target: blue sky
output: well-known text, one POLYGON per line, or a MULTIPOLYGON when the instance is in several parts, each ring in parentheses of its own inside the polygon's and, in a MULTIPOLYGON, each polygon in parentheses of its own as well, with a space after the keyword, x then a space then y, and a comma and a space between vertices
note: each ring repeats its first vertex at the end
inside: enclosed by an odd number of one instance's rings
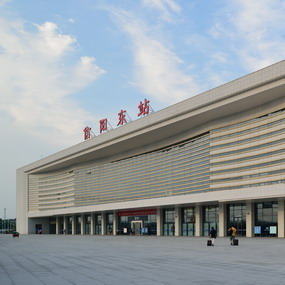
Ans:
POLYGON ((107 1, 81 0, 42 1, 38 0, 0 0, 0 130, 1 134, 0 191, 0 218, 7 208, 7 217, 15 217, 15 172, 17 168, 83 141, 83 128, 87 125, 91 127, 96 135, 99 135, 99 119, 107 118, 115 128, 118 121, 118 112, 124 108, 133 120, 137 120, 138 104, 147 97, 152 107, 156 111, 284 59, 285 51, 285 1, 265 0, 254 1, 242 0, 193 1, 179 0, 111 0, 107 1))

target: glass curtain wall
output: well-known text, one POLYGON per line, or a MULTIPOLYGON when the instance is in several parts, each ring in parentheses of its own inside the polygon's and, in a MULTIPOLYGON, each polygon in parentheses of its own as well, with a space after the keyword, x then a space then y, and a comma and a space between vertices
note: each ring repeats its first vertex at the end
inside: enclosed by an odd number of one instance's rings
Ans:
POLYGON ((82 221, 81 216, 77 215, 75 217, 75 234, 81 234, 81 225, 82 221))
POLYGON ((185 208, 182 208, 181 211, 181 218, 182 228, 181 226, 182 232, 182 236, 195 236, 195 207, 189 207, 185 208))
POLYGON ((169 208, 171 209, 164 209, 163 212, 163 235, 167 236, 171 236, 175 235, 175 209, 173 208, 169 208))
POLYGON ((97 235, 101 235, 102 231, 101 233, 102 223, 102 215, 100 214, 96 214, 95 217, 95 230, 94 234, 97 235))
POLYGON ((89 235, 91 232, 91 215, 85 215, 84 218, 84 234, 89 235))
POLYGON ((203 236, 208 236, 210 231, 212 227, 217 230, 217 234, 219 230, 219 220, 218 205, 213 205, 211 206, 204 206, 203 209, 203 236))
POLYGON ((68 234, 72 234, 72 225, 73 217, 71 216, 67 216, 66 219, 67 224, 66 227, 67 225, 66 233, 68 234))
POLYGON ((119 216, 119 228, 118 233, 121 234, 125 235, 130 234, 131 224, 129 220, 129 217, 127 216, 119 216))
POLYGON ((118 234, 126 235, 131 234, 132 222, 135 221, 142 221, 142 230, 141 234, 144 235, 156 235, 157 233, 157 223, 156 219, 157 215, 153 214, 150 215, 140 216, 119 216, 119 221, 118 219, 119 225, 118 230, 118 234))
POLYGON ((234 226, 237 230, 237 234, 240 236, 246 236, 246 205, 245 203, 241 203, 239 204, 229 204, 227 208, 227 218, 228 216, 227 226, 228 230, 231 226, 234 226))
POLYGON ((144 234, 147 235, 156 235, 157 233, 157 221, 156 219, 157 215, 153 214, 155 215, 148 215, 146 221, 145 220, 144 225, 145 229, 147 229, 144 234))
POLYGON ((59 229, 59 234, 63 234, 64 226, 64 217, 59 217, 58 220, 59 226, 58 224, 59 228, 58 231, 59 229))
POLYGON ((56 217, 52 217, 50 218, 49 219, 49 234, 56 234, 56 217))
POLYGON ((114 216, 113 213, 107 213, 106 216, 106 233, 104 234, 111 235, 113 234, 113 220, 114 216))
POLYGON ((260 202, 255 204, 255 225, 254 230, 255 236, 273 236, 273 237, 277 236, 278 230, 277 225, 278 227, 278 202, 276 201, 270 202, 260 202))

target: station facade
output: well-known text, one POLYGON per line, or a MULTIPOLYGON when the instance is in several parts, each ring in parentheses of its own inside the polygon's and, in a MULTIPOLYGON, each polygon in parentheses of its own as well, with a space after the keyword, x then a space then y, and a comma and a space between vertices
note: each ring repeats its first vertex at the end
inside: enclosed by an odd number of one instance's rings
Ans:
POLYGON ((211 227, 216 228, 219 236, 226 236, 228 228, 233 225, 237 227, 239 236, 264 236, 284 238, 285 160, 285 60, 273 65, 198 95, 100 135, 23 167, 17 170, 17 230, 23 234, 41 233, 46 234, 117 235, 208 236, 211 227))

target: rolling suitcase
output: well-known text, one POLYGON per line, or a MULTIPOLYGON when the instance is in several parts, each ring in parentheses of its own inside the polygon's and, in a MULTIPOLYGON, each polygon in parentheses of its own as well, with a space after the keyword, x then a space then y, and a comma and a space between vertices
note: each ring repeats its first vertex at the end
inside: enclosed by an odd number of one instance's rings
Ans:
POLYGON ((212 246, 212 240, 207 240, 207 246, 212 246))
POLYGON ((233 242, 233 246, 238 246, 239 241, 237 240, 239 239, 234 239, 233 242))

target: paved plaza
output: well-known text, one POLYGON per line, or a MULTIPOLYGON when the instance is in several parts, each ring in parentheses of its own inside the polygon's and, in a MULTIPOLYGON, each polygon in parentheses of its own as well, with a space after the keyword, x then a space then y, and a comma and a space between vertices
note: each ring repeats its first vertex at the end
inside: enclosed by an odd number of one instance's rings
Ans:
POLYGON ((240 245, 236 247, 230 246, 228 238, 218 238, 214 247, 206 247, 207 238, 169 237, 105 236, 66 236, 44 235, 23 235, 18 238, 14 238, 10 235, 0 235, 0 285, 7 285, 13 284, 26 285, 50 284, 54 285, 81 284, 87 285, 102 284, 172 284, 176 285, 183 284, 211 285, 220 284, 258 285, 263 284, 285 284, 285 240, 273 238, 240 238, 240 245))

